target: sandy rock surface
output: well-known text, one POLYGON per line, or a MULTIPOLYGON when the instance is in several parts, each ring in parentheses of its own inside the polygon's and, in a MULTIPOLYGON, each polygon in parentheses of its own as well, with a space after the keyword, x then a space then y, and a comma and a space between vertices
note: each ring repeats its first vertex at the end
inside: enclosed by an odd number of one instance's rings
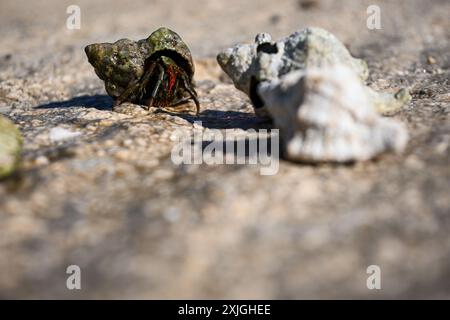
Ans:
POLYGON ((450 2, 445 0, 361 1, 266 1, 77 1, 81 9, 81 29, 69 31, 66 27, 68 1, 31 2, 22 0, 2 0, 0 4, 0 112, 18 125, 24 140, 21 166, 15 176, 0 182, 0 298, 413 298, 450 298, 450 117, 450 23, 448 17, 450 2), (413 101, 391 117, 406 123, 411 137, 404 154, 383 156, 374 161, 344 165, 302 165, 281 160, 278 175, 262 176, 256 165, 175 165, 170 158, 177 129, 196 130, 193 121, 202 121, 204 130, 219 128, 245 131, 266 126, 255 117, 249 101, 220 70, 214 58, 218 51, 242 42, 252 42, 255 34, 268 31, 276 39, 308 26, 316 26, 329 30, 345 43, 352 54, 369 62, 369 85, 376 90, 391 92, 408 86, 413 101), (112 103, 82 51, 88 43, 114 41, 123 37, 141 40, 162 24, 178 32, 189 45, 194 55, 201 114, 196 117, 193 104, 165 112, 152 110, 148 113, 133 105, 124 105, 112 112, 112 103), (66 268, 73 263, 82 269, 82 291, 66 289, 66 268), (367 7, 376 2, 381 8, 382 30, 366 29, 367 7), (366 268, 374 264, 382 268, 382 290, 368 290, 366 268))

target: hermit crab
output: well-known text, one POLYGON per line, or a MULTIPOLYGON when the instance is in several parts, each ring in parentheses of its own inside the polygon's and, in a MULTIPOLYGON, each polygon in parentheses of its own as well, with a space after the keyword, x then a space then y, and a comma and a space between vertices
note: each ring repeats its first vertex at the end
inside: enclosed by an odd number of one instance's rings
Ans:
POLYGON ((84 48, 89 61, 99 78, 104 80, 107 93, 114 99, 114 106, 127 102, 145 105, 148 109, 153 106, 162 108, 178 104, 190 99, 195 102, 197 114, 200 108, 193 80, 194 66, 190 50, 177 33, 165 27, 161 27, 155 31, 146 39, 135 41, 124 39, 119 40, 114 43, 102 43, 90 44, 84 48))

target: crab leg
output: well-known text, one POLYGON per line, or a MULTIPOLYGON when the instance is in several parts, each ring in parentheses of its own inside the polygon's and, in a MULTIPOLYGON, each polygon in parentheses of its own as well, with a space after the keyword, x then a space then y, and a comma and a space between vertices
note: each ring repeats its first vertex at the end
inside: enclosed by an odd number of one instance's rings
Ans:
POLYGON ((164 71, 162 67, 158 64, 159 72, 158 80, 156 82, 154 88, 150 97, 147 103, 147 110, 149 110, 151 106, 152 107, 154 99, 156 96, 160 87, 160 86, 164 79, 164 71))
POLYGON ((129 97, 133 92, 137 88, 142 88, 145 92, 145 88, 153 72, 155 67, 155 63, 152 63, 149 67, 149 69, 144 73, 140 79, 140 80, 134 82, 122 93, 120 97, 119 97, 114 100, 114 105, 112 106, 116 106, 119 105, 129 97), (140 83, 140 85, 136 87, 136 83, 140 83))
POLYGON ((188 81, 187 80, 185 73, 184 74, 183 72, 181 77, 183 82, 183 85, 190 95, 191 97, 194 101, 196 105, 196 114, 198 115, 200 110, 200 106, 195 89, 190 86, 188 81))

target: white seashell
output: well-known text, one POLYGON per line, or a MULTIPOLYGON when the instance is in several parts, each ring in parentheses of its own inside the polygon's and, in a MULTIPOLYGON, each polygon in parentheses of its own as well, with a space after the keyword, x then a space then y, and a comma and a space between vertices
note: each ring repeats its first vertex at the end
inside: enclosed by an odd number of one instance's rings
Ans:
MULTIPOLYGON (((368 76, 367 64, 362 60, 353 58, 344 45, 333 35, 327 31, 319 28, 307 28, 273 43, 269 34, 261 33, 256 36, 254 44, 241 44, 225 50, 217 55, 217 60, 221 67, 231 78, 236 88, 247 94, 252 102, 257 115, 266 116, 267 111, 263 102, 256 92, 260 83, 273 81, 291 72, 298 70, 306 70, 313 68, 330 66, 338 64, 346 66, 354 71, 363 82, 368 76)), ((368 88, 370 98, 376 109, 380 113, 399 110, 410 98, 409 93, 405 90, 400 90, 397 94, 379 93, 368 88)))
POLYGON ((348 66, 358 73, 361 79, 365 80, 368 75, 367 64, 362 60, 353 58, 343 44, 333 35, 324 29, 316 28, 306 28, 280 40, 272 43, 270 35, 266 33, 261 33, 256 36, 254 44, 240 44, 232 48, 226 50, 218 54, 217 59, 222 68, 231 78, 238 89, 250 95, 250 87, 251 77, 255 77, 259 82, 273 79, 295 70, 303 70, 307 67, 318 67, 326 65, 343 64, 348 66))
POLYGON ((381 117, 376 111, 373 101, 373 93, 361 81, 360 77, 350 67, 343 65, 337 65, 324 68, 309 68, 305 71, 294 71, 280 78, 260 83, 258 92, 265 104, 270 115, 274 120, 275 127, 280 128, 285 155, 289 160, 319 162, 325 161, 340 162, 367 160, 387 151, 401 152, 406 146, 408 139, 407 131, 403 124, 391 119, 381 117))

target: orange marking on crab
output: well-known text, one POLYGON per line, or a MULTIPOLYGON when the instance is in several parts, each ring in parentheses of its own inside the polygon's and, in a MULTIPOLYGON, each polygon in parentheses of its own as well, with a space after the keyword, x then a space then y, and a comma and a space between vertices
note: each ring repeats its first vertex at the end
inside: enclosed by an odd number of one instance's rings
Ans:
POLYGON ((175 71, 174 71, 172 66, 169 66, 167 70, 169 77, 169 91, 173 91, 172 90, 174 86, 176 81, 176 76, 177 78, 175 71))

